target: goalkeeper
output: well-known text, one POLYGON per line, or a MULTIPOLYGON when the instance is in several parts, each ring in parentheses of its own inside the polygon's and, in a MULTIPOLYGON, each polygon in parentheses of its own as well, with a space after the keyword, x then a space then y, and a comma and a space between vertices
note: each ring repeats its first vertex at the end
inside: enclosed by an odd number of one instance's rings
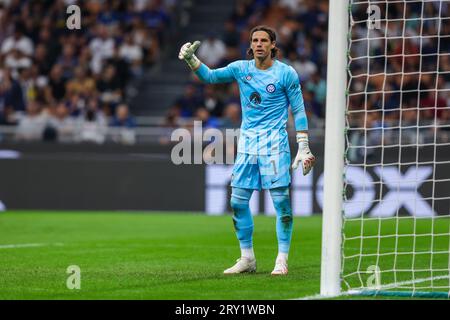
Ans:
POLYGON ((238 151, 231 179, 232 193, 230 203, 233 213, 233 220, 236 234, 240 243, 241 255, 236 264, 224 271, 225 274, 231 274, 256 271, 256 260, 253 249, 253 220, 249 208, 249 203, 253 190, 269 189, 277 215, 276 228, 278 243, 278 253, 272 275, 284 275, 288 273, 288 254, 290 247, 293 223, 293 219, 289 193, 291 160, 286 125, 288 118, 288 107, 291 106, 295 123, 298 151, 291 168, 296 169, 301 163, 304 176, 310 171, 316 161, 310 150, 308 139, 308 124, 298 75, 292 67, 275 59, 277 51, 275 31, 265 26, 257 26, 250 31, 250 47, 247 52, 252 59, 236 61, 223 68, 211 70, 193 54, 200 45, 199 41, 184 44, 180 49, 179 58, 185 61, 202 82, 209 83, 222 83, 236 81, 239 85, 242 110, 242 121, 238 146, 238 151))

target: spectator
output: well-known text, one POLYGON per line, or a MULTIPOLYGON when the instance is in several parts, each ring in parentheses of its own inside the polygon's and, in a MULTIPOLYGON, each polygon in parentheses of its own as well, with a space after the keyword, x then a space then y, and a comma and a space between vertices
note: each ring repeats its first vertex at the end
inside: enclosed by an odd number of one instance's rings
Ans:
POLYGON ((405 106, 402 111, 401 116, 402 114, 401 125, 405 128, 401 128, 401 139, 400 144, 419 144, 423 143, 423 139, 422 132, 418 128, 418 108, 417 108, 410 104, 405 106))
POLYGON ((292 65, 297 72, 299 76, 301 81, 308 81, 313 74, 317 72, 317 67, 312 61, 308 60, 306 55, 304 54, 300 55, 297 61, 297 57, 298 56, 293 53, 288 58, 292 61, 292 65))
POLYGON ((197 121, 201 121, 203 129, 214 128, 218 128, 219 124, 216 118, 211 116, 209 112, 206 108, 202 107, 196 110, 195 116, 195 120, 197 121))
POLYGON ((317 102, 314 98, 314 95, 312 91, 307 90, 303 90, 303 95, 304 103, 307 107, 307 109, 313 113, 318 117, 324 117, 324 111, 326 110, 322 110, 322 105, 317 102))
POLYGON ((47 124, 48 118, 47 114, 45 112, 41 112, 41 107, 39 102, 35 101, 30 101, 27 106, 26 113, 19 121, 18 125, 16 129, 16 139, 23 141, 33 141, 42 140, 44 130, 47 124))
POLYGON ((227 50, 224 43, 214 35, 215 34, 210 33, 205 41, 203 41, 198 50, 198 55, 201 60, 207 65, 211 68, 217 67, 220 61, 225 57, 227 50))
POLYGON ((446 100, 439 95, 439 92, 434 91, 436 90, 432 90, 430 91, 429 91, 425 99, 423 99, 422 98, 420 107, 425 111, 424 115, 426 119, 434 120, 436 118, 438 119, 442 117, 443 110, 447 108, 448 108, 446 100))
POLYGON ((117 104, 122 100, 122 89, 120 86, 120 82, 116 74, 116 70, 115 66, 111 65, 107 65, 102 75, 102 76, 98 82, 97 87, 100 93, 100 98, 101 102, 107 104, 112 111, 117 104))
POLYGON ((181 117, 189 117, 193 116, 197 108, 201 105, 201 101, 197 95, 195 86, 191 84, 186 86, 184 92, 183 96, 179 97, 172 108, 179 110, 181 117))
POLYGON ((21 22, 17 22, 14 28, 14 32, 11 36, 6 38, 1 46, 1 53, 0 58, 3 57, 5 66, 11 69, 13 78, 16 78, 18 69, 27 68, 31 66, 32 62, 31 57, 34 51, 33 44, 30 38, 29 38, 24 35, 25 27, 21 22))
POLYGON ((63 52, 57 60, 57 65, 58 63, 61 67, 63 72, 63 78, 68 79, 73 77, 73 70, 78 64, 78 59, 75 55, 75 51, 72 45, 68 44, 66 44, 63 48, 63 52))
POLYGON ((87 100, 83 97, 77 94, 71 94, 73 95, 68 95, 67 94, 66 99, 62 100, 68 108, 70 116, 78 117, 79 116, 86 110, 87 100))
POLYGON ((280 0, 280 6, 289 10, 295 13, 299 13, 301 9, 301 0, 280 0))
POLYGON ((222 101, 219 97, 213 85, 206 85, 204 89, 202 105, 208 110, 211 115, 215 117, 219 117, 222 115, 223 109, 224 106, 222 101))
POLYGON ((126 34, 124 42, 120 47, 119 56, 125 60, 128 64, 130 68, 131 72, 134 77, 138 77, 142 75, 143 70, 142 68, 143 52, 142 47, 136 44, 131 34, 126 34))
POLYGON ((320 77, 320 74, 316 72, 316 73, 312 74, 310 81, 306 82, 305 87, 309 91, 313 92, 315 101, 322 106, 326 105, 325 104, 326 94, 326 81, 320 77))
POLYGON ((100 102, 97 98, 93 97, 89 99, 88 98, 85 108, 83 109, 83 113, 85 114, 89 111, 93 111, 96 116, 97 121, 100 123, 104 126, 108 126, 108 120, 107 118, 108 114, 104 112, 105 111, 100 109, 100 102))
POLYGON ((231 47, 226 49, 226 52, 222 59, 219 62, 217 66, 218 67, 223 67, 228 65, 228 64, 240 59, 240 57, 239 48, 235 48, 231 47))
POLYGON ((152 65, 157 61, 160 56, 160 44, 157 32, 153 30, 146 29, 141 23, 136 28, 135 32, 133 34, 134 43, 135 43, 141 47, 143 52, 143 63, 148 66, 152 65))
POLYGON ((126 104, 122 104, 117 107, 115 115, 111 123, 111 126, 120 130, 113 135, 113 141, 124 144, 134 144, 136 140, 135 131, 133 130, 136 126, 135 118, 130 115, 128 106, 126 104))
POLYGON ((40 75, 48 75, 50 72, 51 68, 51 64, 49 60, 47 48, 41 43, 36 46, 36 49, 34 57, 34 64, 38 65, 38 70, 40 75))
POLYGON ((80 52, 78 56, 78 64, 77 66, 82 68, 85 72, 85 73, 90 75, 93 76, 93 72, 92 71, 90 67, 91 63, 92 57, 90 50, 88 46, 83 46, 80 48, 80 52))
POLYGON ((55 64, 52 68, 50 73, 49 84, 47 91, 47 101, 55 102, 56 101, 61 101, 65 97, 66 93, 66 81, 63 77, 63 70, 61 65, 55 64))
POLYGON ((67 107, 66 107, 64 103, 59 103, 56 108, 55 113, 49 120, 49 126, 56 130, 57 136, 57 140, 64 143, 73 142, 75 138, 76 132, 76 120, 69 116, 69 111, 67 107))
POLYGON ((222 125, 223 128, 229 128, 236 129, 240 127, 241 123, 241 116, 240 105, 236 103, 230 103, 225 107, 223 120, 222 125))
POLYGON ((47 61, 50 65, 50 66, 54 65, 54 64, 56 60, 59 56, 62 50, 62 47, 59 41, 55 41, 52 34, 50 27, 43 27, 40 31, 39 36, 38 43, 42 45, 47 51, 47 61))
POLYGON ((1 54, 7 56, 13 51, 17 51, 22 54, 26 57, 32 57, 34 50, 33 44, 30 38, 26 37, 24 34, 24 25, 21 23, 16 23, 13 35, 5 39, 1 47, 1 54))
POLYGON ((86 70, 79 66, 74 69, 74 78, 69 81, 66 86, 66 91, 68 95, 77 94, 87 97, 93 96, 96 88, 96 85, 94 79, 86 75, 86 70))
POLYGON ((137 63, 135 62, 141 63, 143 57, 142 48, 138 45, 135 42, 131 34, 126 34, 124 40, 123 44, 120 47, 119 56, 124 59, 130 64, 132 64, 137 63))
POLYGON ((120 7, 119 9, 120 2, 118 1, 112 1, 110 5, 106 2, 102 2, 102 8, 98 17, 99 22, 104 25, 110 27, 117 26, 120 20, 120 12, 119 14, 120 7))
POLYGON ((32 63, 31 59, 25 55, 24 55, 22 51, 16 48, 13 48, 6 57, 5 60, 5 66, 12 70, 14 77, 17 77, 18 71, 20 69, 25 69, 31 67, 32 63))
MULTIPOLYGON (((441 142, 446 143, 450 142, 450 108, 446 108, 442 110, 442 112, 441 116, 436 122, 437 126, 435 127, 437 128, 436 133, 439 137, 443 137, 442 138, 441 142)), ((430 141, 433 142, 435 141, 430 141)))
POLYGON ((0 72, 0 125, 14 124, 13 123, 12 119, 11 121, 11 116, 13 112, 13 110, 11 106, 11 101, 8 100, 11 83, 8 79, 5 79, 5 76, 1 69, 0 72))
POLYGON ((25 111, 25 104, 23 91, 21 86, 18 81, 13 79, 9 70, 7 69, 0 69, 0 102, 3 106, 3 121, 6 121, 6 123, 13 124, 13 113, 19 111, 25 111))
POLYGON ((225 105, 235 103, 240 106, 241 101, 240 100, 240 93, 238 84, 235 82, 234 82, 230 84, 226 97, 225 101, 225 105))
POLYGON ((244 29, 247 23, 248 17, 250 14, 250 7, 249 9, 250 4, 248 3, 249 2, 245 3, 241 1, 238 1, 231 16, 231 20, 232 20, 234 25, 236 25, 237 29, 240 30, 244 29))
POLYGON ((96 37, 89 42, 89 46, 92 56, 91 69, 95 75, 100 74, 103 67, 104 60, 112 57, 113 56, 115 44, 113 38, 109 35, 109 31, 105 25, 99 24, 96 31, 96 37))
POLYGON ((131 76, 129 65, 125 59, 120 56, 120 47, 116 46, 114 50, 114 53, 112 57, 106 60, 106 64, 107 66, 111 65, 115 67, 116 71, 116 77, 118 80, 120 88, 124 89, 126 85, 131 76))
POLYGON ((121 127, 131 129, 136 127, 136 122, 134 118, 130 115, 129 111, 129 107, 125 104, 120 104, 116 109, 116 113, 111 122, 111 126, 114 127, 121 127))
POLYGON ((171 108, 165 117, 164 122, 162 125, 163 127, 175 129, 179 127, 180 112, 179 111, 177 108, 171 108))
POLYGON ((162 133, 158 139, 158 142, 163 145, 166 145, 171 143, 171 139, 170 138, 172 133, 175 129, 179 128, 180 124, 179 125, 180 114, 179 110, 175 108, 170 108, 164 119, 164 122, 161 124, 163 128, 162 133))
POLYGON ((169 25, 170 21, 169 17, 160 2, 156 1, 148 1, 147 7, 142 12, 140 17, 144 24, 149 28, 155 31, 158 37, 158 40, 161 44, 163 41, 163 30, 169 25))
POLYGON ((107 127, 105 123, 97 113, 94 109, 89 109, 85 113, 80 120, 78 132, 79 132, 79 141, 100 144, 104 143, 105 139, 106 139, 107 127))
POLYGON ((235 24, 234 24, 232 20, 226 20, 224 28, 225 28, 225 32, 223 36, 224 41, 223 41, 227 48, 227 49, 232 48, 238 48, 240 43, 240 36, 235 24))
MULTIPOLYGON (((12 27, 14 27, 10 24, 9 24, 7 12, 7 8, 5 8, 5 3, 0 2, 0 43, 3 43, 4 41, 11 32, 10 32, 12 27)), ((0 48, 0 56, 1 54, 1 46, 0 48)))

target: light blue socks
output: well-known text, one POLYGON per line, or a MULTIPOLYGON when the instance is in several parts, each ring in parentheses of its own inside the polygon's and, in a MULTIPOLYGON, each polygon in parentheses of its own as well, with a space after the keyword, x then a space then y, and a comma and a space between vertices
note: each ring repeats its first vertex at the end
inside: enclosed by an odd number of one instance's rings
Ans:
POLYGON ((276 228, 278 243, 278 247, 279 253, 288 253, 289 251, 291 240, 293 224, 293 218, 291 206, 290 201, 289 190, 286 186, 282 188, 271 189, 270 191, 274 206, 277 215, 276 222, 276 228))
MULTIPOLYGON (((236 234, 239 241, 241 250, 244 249, 248 249, 253 247, 252 239, 254 226, 252 216, 249 207, 249 201, 253 191, 252 189, 245 189, 233 187, 230 203, 233 213, 233 221, 236 234)), ((293 222, 293 218, 288 187, 279 188, 271 189, 270 192, 277 215, 276 222, 276 230, 278 242, 278 249, 279 253, 288 254, 292 235, 293 222)))
POLYGON ((233 221, 236 234, 239 241, 241 249, 245 249, 252 248, 253 244, 252 242, 253 230, 254 225, 252 216, 250 210, 249 205, 249 201, 253 191, 252 189, 247 189, 232 187, 232 193, 230 203, 233 214, 233 221))

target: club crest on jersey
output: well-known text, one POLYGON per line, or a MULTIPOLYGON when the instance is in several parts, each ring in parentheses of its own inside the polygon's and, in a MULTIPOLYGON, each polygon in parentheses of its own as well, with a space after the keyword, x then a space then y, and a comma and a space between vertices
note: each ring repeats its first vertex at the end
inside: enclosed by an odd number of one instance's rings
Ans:
POLYGON ((276 88, 274 84, 270 84, 266 86, 266 91, 269 93, 274 93, 276 90, 276 88))
POLYGON ((248 75, 244 78, 248 81, 250 81, 252 78, 252 76, 250 75, 248 75))

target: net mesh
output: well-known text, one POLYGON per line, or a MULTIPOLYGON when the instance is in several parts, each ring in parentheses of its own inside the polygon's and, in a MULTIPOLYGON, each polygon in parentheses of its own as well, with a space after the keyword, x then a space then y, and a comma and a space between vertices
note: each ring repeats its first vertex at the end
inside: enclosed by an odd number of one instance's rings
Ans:
POLYGON ((348 63, 348 82, 346 116, 346 167, 344 177, 344 219, 343 223, 342 278, 345 290, 373 289, 418 292, 450 292, 450 64, 450 1, 361 1, 351 0, 349 10, 350 17, 348 63))

